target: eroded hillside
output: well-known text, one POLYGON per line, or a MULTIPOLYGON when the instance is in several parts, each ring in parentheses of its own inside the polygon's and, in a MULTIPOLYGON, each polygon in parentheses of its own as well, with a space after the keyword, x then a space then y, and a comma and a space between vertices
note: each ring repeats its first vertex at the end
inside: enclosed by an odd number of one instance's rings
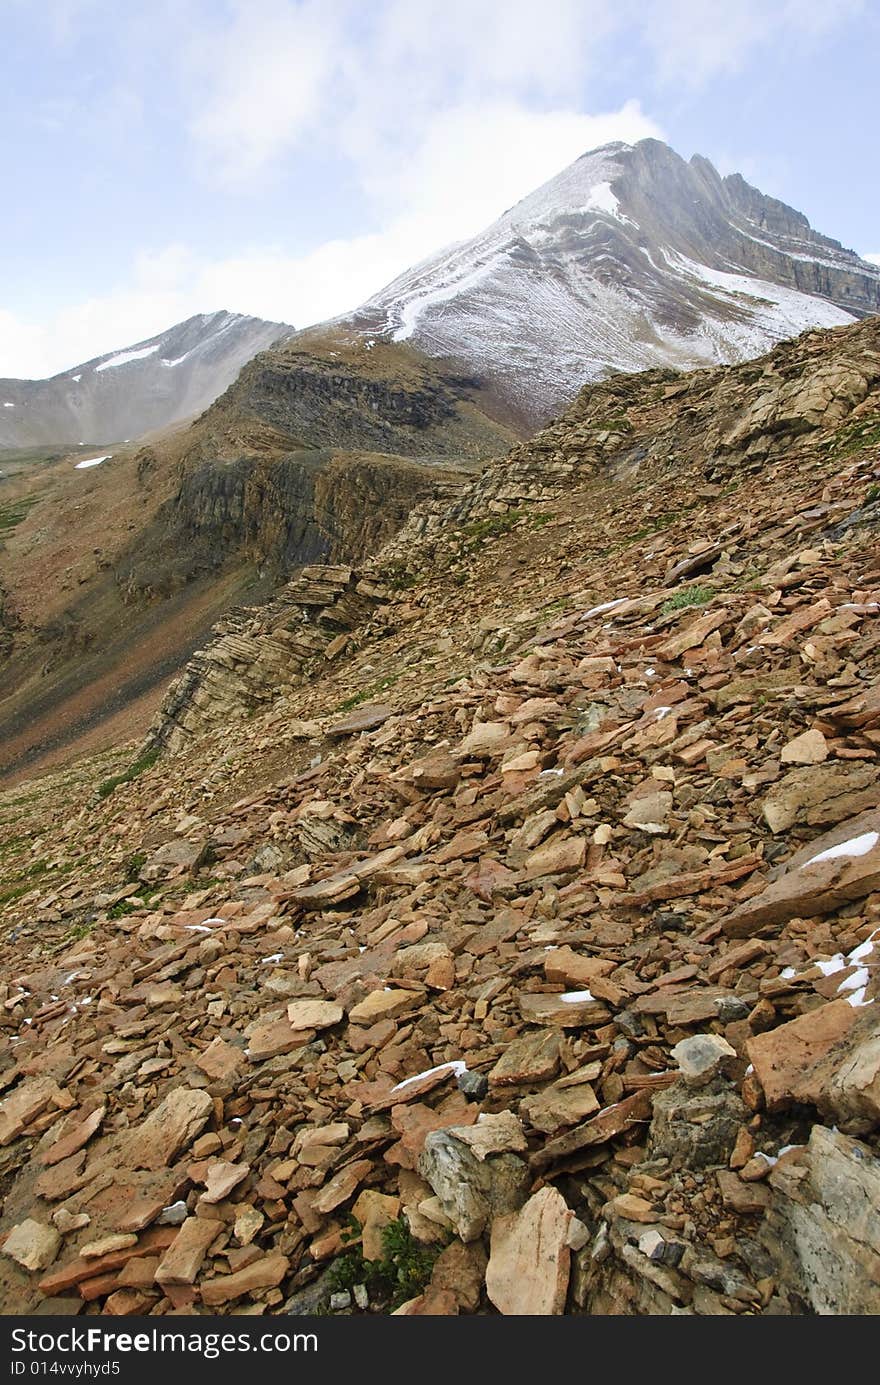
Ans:
POLYGON ((348 341, 343 333, 311 337, 309 347, 283 348, 258 356, 219 400, 192 426, 143 445, 117 448, 84 469, 80 452, 36 459, 4 483, 0 516, 0 775, 51 764, 67 753, 114 744, 145 729, 169 679, 221 616, 244 600, 258 600, 305 562, 363 559, 397 531, 416 502, 462 483, 488 456, 506 451, 515 434, 482 412, 480 383, 452 375, 409 348, 348 341))
POLYGON ((118 1314, 188 1311, 474 1313, 876 1314, 880 1199, 877 966, 880 913, 879 626, 880 324, 809 334, 741 367, 620 377, 582 393, 563 419, 457 493, 422 503, 374 563, 312 567, 204 649, 169 695, 150 738, 2 795, 4 997, 0 1294, 9 1313, 60 1295, 118 1314))

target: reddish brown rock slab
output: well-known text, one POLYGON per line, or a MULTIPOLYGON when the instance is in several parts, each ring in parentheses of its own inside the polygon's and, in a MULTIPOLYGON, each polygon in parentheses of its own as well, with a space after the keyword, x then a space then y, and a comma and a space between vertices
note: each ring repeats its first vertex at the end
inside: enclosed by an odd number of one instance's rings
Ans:
POLYGON ((336 1173, 312 1201, 313 1210, 325 1216, 346 1201, 353 1195, 358 1186, 374 1167, 369 1159, 361 1159, 347 1165, 336 1173))
POLYGON ((344 1011, 340 1005, 319 999, 305 999, 291 1002, 287 1008, 287 1021, 296 1030, 307 1030, 318 1031, 337 1025, 344 1017, 344 1011))
POLYGON ((80 1248, 80 1256, 85 1259, 102 1259, 116 1252, 130 1249, 137 1244, 137 1236, 132 1233, 112 1233, 83 1244, 80 1248))
POLYGON ((83 1118, 68 1118, 59 1137, 49 1149, 40 1156, 44 1165, 54 1165, 72 1156, 84 1147, 100 1127, 106 1113, 106 1106, 102 1105, 97 1107, 89 1114, 83 1118))
POLYGON ((375 729, 384 724, 394 713, 395 709, 388 704, 364 703, 349 714, 325 728, 325 735, 334 738, 342 738, 375 729))
MULTIPOLYGON (((811 917, 834 911, 846 903, 862 898, 880 888, 880 811, 875 826, 843 840, 839 830, 811 843, 811 854, 798 853, 798 859, 763 891, 736 907, 723 922, 726 936, 746 937, 766 926, 782 923, 794 917, 811 917)), ((860 822, 864 823, 869 815, 861 815, 860 822)))
POLYGON ((493 858, 485 857, 466 875, 463 882, 465 886, 486 903, 491 903, 495 895, 509 895, 516 889, 519 877, 515 872, 493 858))
POLYGON ((384 1157, 386 1162, 414 1170, 428 1134, 435 1130, 475 1123, 479 1114, 478 1106, 470 1103, 462 1096, 459 1100, 445 1103, 442 1108, 433 1108, 423 1103, 402 1104, 391 1108, 391 1125, 400 1137, 397 1143, 387 1150, 384 1157))
POLYGON ((528 1146, 522 1124, 513 1112, 508 1110, 493 1114, 483 1114, 472 1124, 450 1127, 449 1132, 455 1139, 469 1147, 476 1158, 481 1162, 493 1155, 508 1152, 523 1152, 528 1146))
POLYGON ((120 1287, 124 1287, 140 1289, 148 1289, 153 1286, 160 1261, 159 1256, 147 1256, 129 1260, 120 1270, 117 1276, 117 1282, 120 1287))
POLYGON ((66 1104, 63 1093, 55 1080, 49 1077, 38 1077, 16 1088, 0 1105, 0 1146, 7 1145, 17 1138, 30 1123, 51 1105, 63 1109, 66 1104))
POLYGON ((220 1160, 209 1164, 205 1180, 206 1187, 200 1198, 200 1203, 211 1204, 217 1203, 226 1198, 250 1174, 250 1165, 232 1163, 220 1160))
POLYGON ((587 841, 584 835, 567 837, 545 843, 530 854, 525 862, 521 872, 521 878, 526 881, 538 879, 544 876, 569 873, 583 868, 586 858, 587 841))
POLYGON ((639 1090, 614 1105, 573 1130, 546 1142, 530 1159, 531 1167, 541 1169, 582 1149, 604 1143, 627 1130, 634 1124, 646 1124, 650 1119, 652 1107, 652 1096, 650 1090, 639 1090))
POLYGON ((847 818, 876 806, 880 795, 880 765, 838 759, 792 770, 769 790, 762 804, 763 815, 772 832, 779 833, 798 823, 813 827, 839 823, 847 818))
POLYGON ((739 1214, 763 1213, 769 1205, 772 1197, 770 1190, 761 1183, 743 1181, 735 1172, 728 1170, 719 1170, 716 1176, 724 1205, 739 1214))
POLYGON ((381 1260, 385 1252, 383 1237, 384 1228, 392 1223, 400 1214, 400 1199, 371 1189, 362 1191, 352 1207, 352 1213, 361 1227, 361 1243, 363 1256, 366 1260, 373 1261, 381 1260))
POLYGON ((544 1029, 534 1032, 528 1032, 515 1039, 504 1051, 498 1061, 488 1074, 490 1087, 500 1087, 532 1084, 546 1081, 556 1076, 560 1068, 563 1041, 558 1029, 544 1029))
POLYGON ((547 955, 544 965, 545 977, 549 983, 562 983, 574 989, 583 988, 589 989, 592 982, 607 975, 616 969, 616 963, 597 957, 576 953, 571 947, 563 946, 555 949, 547 955))
POLYGON ((459 1314, 456 1296, 452 1291, 429 1286, 425 1293, 413 1299, 408 1300, 394 1311, 392 1315, 409 1316, 453 1316, 459 1314))
POLYGON ((119 1137, 116 1152, 119 1164, 134 1169, 158 1170, 170 1164, 181 1150, 188 1146, 204 1127, 214 1110, 212 1098, 203 1090, 180 1087, 171 1091, 146 1119, 136 1127, 119 1137))
POLYGON ((559 1315, 564 1311, 570 1271, 569 1227, 573 1214, 558 1191, 550 1186, 545 1186, 532 1196, 519 1211, 496 1217, 492 1224, 489 1261, 486 1272, 486 1289, 489 1299, 503 1315, 532 1316, 559 1315))
POLYGON ((294 1030, 286 1016, 256 1023, 247 1030, 248 1047, 244 1055, 253 1062, 261 1062, 272 1058, 290 1054, 303 1047, 315 1037, 315 1031, 294 1030))
POLYGON ((223 1223, 200 1217, 189 1217, 176 1232, 175 1239, 165 1252, 156 1270, 155 1279, 158 1284, 193 1284, 210 1246, 223 1230, 223 1223))
POLYGON ((686 873, 660 881, 642 890, 620 896, 619 904, 639 908, 651 903, 683 898, 706 891, 719 885, 730 883, 753 873, 763 862, 758 854, 751 854, 720 866, 686 873))
POLYGON ((668 638, 652 652, 654 657, 667 661, 674 660, 687 650, 696 648, 703 643, 707 636, 720 627, 731 615, 726 609, 718 611, 708 611, 668 638))
POLYGON ((388 988, 372 992, 349 1010, 349 1020, 353 1023, 365 1026, 371 1025, 381 1020, 394 1018, 417 1006, 424 999, 423 992, 388 988))
POLYGON ((847 701, 824 713, 834 724, 850 728, 867 729, 880 725, 880 680, 858 693, 847 701))
POLYGON ((850 1030, 858 1018, 858 1011, 842 998, 831 1002, 747 1041, 746 1051, 764 1094, 766 1105, 771 1111, 793 1103, 815 1103, 818 1093, 813 1070, 820 1061, 850 1030))
POLYGON ((203 1304, 208 1307, 216 1307, 259 1290, 277 1287, 289 1272, 289 1258, 280 1252, 272 1252, 235 1273, 206 1280, 201 1283, 200 1291, 203 1304))
POLYGON ((133 1257, 154 1254, 158 1251, 164 1252, 177 1236, 179 1230, 175 1227, 158 1227, 147 1231, 139 1239, 137 1246, 111 1254, 99 1260, 89 1260, 77 1257, 40 1280, 38 1287, 45 1296, 63 1294, 65 1290, 78 1286, 83 1281, 99 1275, 116 1272, 133 1257))
POLYGON ((608 1022, 611 1018, 611 1012, 602 1002, 595 1000, 589 991, 575 991, 556 994, 536 993, 525 993, 520 995, 520 1012, 527 1023, 559 1025, 560 1029, 594 1027, 608 1022))
POLYGON ((828 758, 829 750, 828 744, 823 734, 817 730, 809 730, 786 742, 779 756, 783 764, 810 765, 822 763, 828 758))
POLYGON ((67 1197, 91 1181, 93 1174, 83 1172, 87 1154, 83 1150, 54 1165, 38 1176, 34 1184, 34 1191, 40 1196, 52 1201, 67 1197))
POLYGON ((538 1094, 525 1098, 520 1105, 521 1114, 533 1128, 551 1136, 555 1135, 561 1130, 580 1123, 600 1109, 600 1104, 591 1085, 586 1082, 567 1088, 560 1088, 554 1085, 546 1088, 538 1094))
POLYGON ((158 1299, 158 1294, 130 1288, 119 1288, 110 1294, 105 1301, 101 1312, 108 1315, 128 1317, 145 1314, 152 1305, 158 1299))
POLYGON ((375 1113, 390 1107, 412 1102, 425 1095, 439 1086, 449 1082, 465 1069, 461 1060, 452 1060, 425 1072, 402 1080, 391 1088, 387 1095, 377 1100, 368 1103, 375 1113))
POLYGON ((456 1238, 440 1254, 434 1264, 430 1284, 431 1288, 451 1293, 455 1301, 457 1310, 475 1314, 480 1305, 487 1264, 487 1253, 479 1240, 466 1245, 456 1238))
POLYGON ((245 1053, 239 1048, 228 1043, 218 1036, 200 1053, 193 1060, 196 1066, 215 1082, 233 1078, 246 1063, 245 1053))
POLYGON ((637 1195, 629 1193, 623 1193, 610 1200, 605 1206, 604 1211, 606 1215, 621 1217, 627 1220, 647 1224, 656 1222, 660 1211, 648 1200, 637 1195))
POLYGON ((850 1135, 867 1135, 880 1125, 880 1006, 876 1002, 855 1009, 856 1020, 850 1029, 816 1063, 809 1074, 808 1083, 810 1098, 824 1115, 828 1124, 834 1123, 850 1135))

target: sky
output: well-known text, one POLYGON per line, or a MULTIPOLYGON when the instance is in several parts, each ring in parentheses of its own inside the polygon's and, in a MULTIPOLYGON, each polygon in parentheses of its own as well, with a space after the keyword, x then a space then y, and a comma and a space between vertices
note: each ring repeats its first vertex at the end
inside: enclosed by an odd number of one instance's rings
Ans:
POLYGON ((302 327, 355 307, 402 271, 450 242, 471 235, 588 149, 615 139, 662 138, 686 158, 697 152, 805 212, 814 227, 880 263, 880 182, 876 175, 876 87, 880 45, 879 0, 449 0, 109 0, 0 0, 0 376, 41 377, 144 339, 197 312, 226 308, 302 327))

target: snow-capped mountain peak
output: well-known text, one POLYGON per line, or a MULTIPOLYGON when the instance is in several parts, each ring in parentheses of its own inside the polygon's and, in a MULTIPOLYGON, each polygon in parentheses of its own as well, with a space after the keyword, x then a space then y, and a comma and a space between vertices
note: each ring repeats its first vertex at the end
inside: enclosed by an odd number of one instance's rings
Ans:
POLYGON ((802 214, 752 187, 736 174, 724 178, 700 155, 687 162, 658 140, 644 140, 633 146, 615 142, 589 152, 502 214, 485 232, 450 247, 402 274, 348 318, 349 325, 399 341, 408 339, 428 354, 456 358, 492 381, 511 410, 529 425, 549 416, 587 381, 617 370, 631 371, 662 365, 686 368, 743 359, 809 327, 838 325, 880 308, 880 270, 811 228, 802 214))

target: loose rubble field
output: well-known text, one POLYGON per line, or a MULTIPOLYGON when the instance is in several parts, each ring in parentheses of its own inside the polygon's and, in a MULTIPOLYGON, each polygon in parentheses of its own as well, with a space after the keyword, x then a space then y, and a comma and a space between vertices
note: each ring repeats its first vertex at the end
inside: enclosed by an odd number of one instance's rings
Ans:
POLYGON ((419 507, 401 536, 363 570, 309 568, 268 607, 235 617, 170 692, 150 742, 21 786, 0 797, 2 951, 0 1300, 4 1312, 196 1313, 849 1314, 880 1312, 880 690, 876 681, 880 643, 880 327, 876 320, 801 338, 744 367, 620 377, 585 391, 562 419, 445 502, 419 507))

